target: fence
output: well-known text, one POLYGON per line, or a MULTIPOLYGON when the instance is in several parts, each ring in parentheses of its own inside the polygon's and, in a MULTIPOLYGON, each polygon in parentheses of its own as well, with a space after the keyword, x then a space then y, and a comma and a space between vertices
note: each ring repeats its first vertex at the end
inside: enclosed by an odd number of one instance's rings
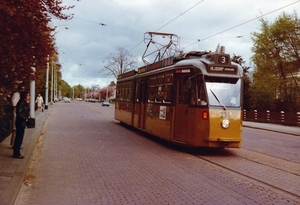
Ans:
POLYGON ((272 112, 268 110, 266 111, 260 111, 254 110, 248 111, 244 110, 243 113, 243 120, 246 121, 252 121, 257 122, 270 123, 286 125, 291 126, 299 126, 300 128, 300 112, 292 113, 285 113, 284 111, 278 112, 272 112))

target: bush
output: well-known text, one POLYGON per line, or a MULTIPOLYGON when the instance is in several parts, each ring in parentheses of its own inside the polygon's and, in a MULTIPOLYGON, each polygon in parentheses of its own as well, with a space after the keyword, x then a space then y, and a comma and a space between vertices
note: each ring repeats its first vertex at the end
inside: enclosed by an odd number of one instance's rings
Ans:
POLYGON ((13 127, 12 128, 13 111, 13 107, 9 101, 2 99, 0 99, 0 142, 1 142, 7 137, 11 134, 13 127))

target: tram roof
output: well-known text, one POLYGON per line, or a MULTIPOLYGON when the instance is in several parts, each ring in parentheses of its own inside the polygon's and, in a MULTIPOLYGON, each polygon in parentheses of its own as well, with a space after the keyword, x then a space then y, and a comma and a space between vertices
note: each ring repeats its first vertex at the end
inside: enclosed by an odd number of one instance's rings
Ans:
POLYGON ((149 75, 159 71, 162 72, 178 68, 192 65, 195 69, 196 68, 200 69, 202 74, 210 76, 231 77, 243 77, 243 70, 240 65, 233 62, 231 62, 230 55, 225 53, 202 51, 190 51, 175 57, 170 57, 154 63, 138 68, 138 71, 134 70, 119 75, 118 80, 125 78, 132 77, 138 74, 140 76, 149 75), (220 60, 224 60, 225 63, 221 64, 220 60))

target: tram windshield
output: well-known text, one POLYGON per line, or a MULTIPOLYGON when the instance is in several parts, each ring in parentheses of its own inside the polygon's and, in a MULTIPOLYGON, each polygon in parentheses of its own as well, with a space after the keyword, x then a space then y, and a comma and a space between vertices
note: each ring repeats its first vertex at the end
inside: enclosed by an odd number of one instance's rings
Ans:
POLYGON ((207 77, 206 80, 206 89, 207 91, 209 104, 213 106, 222 106, 225 110, 226 108, 227 107, 240 107, 241 87, 241 80, 236 78, 227 78, 207 77))

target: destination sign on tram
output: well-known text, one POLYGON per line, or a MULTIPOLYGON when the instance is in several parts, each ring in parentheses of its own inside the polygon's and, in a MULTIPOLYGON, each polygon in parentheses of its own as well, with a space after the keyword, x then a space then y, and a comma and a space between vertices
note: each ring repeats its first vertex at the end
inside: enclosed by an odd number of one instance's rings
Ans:
POLYGON ((208 67, 208 72, 213 73, 221 73, 232 74, 236 74, 237 72, 237 68, 235 67, 231 67, 215 66, 212 66, 208 67))

